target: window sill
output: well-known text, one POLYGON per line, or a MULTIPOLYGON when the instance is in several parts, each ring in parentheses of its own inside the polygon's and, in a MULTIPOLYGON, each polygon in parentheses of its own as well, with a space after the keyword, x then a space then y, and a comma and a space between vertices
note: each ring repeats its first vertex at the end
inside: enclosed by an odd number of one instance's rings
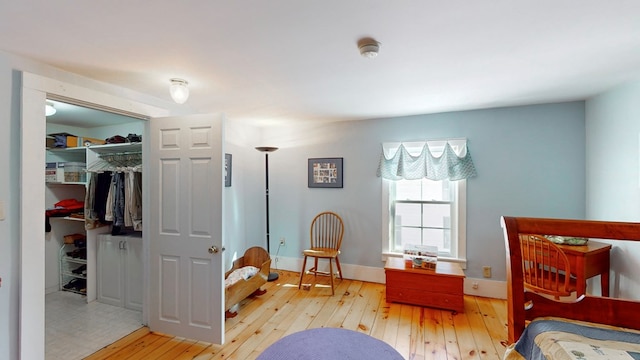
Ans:
MULTIPOLYGON (((446 257, 438 257, 438 261, 457 263, 460 264, 463 270, 467 268, 467 263, 466 259, 462 259, 446 257)), ((384 263, 389 258, 402 258, 403 254, 399 253, 387 252, 383 252, 382 255, 382 259, 381 259, 384 263)))

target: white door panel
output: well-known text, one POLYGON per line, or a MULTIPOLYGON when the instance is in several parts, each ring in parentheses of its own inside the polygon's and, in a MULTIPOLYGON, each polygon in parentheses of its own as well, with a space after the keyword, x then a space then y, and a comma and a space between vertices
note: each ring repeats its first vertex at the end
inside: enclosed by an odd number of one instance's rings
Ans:
POLYGON ((200 115, 196 116, 164 118, 151 120, 150 176, 158 181, 151 181, 150 255, 151 259, 151 309, 149 322, 151 330, 188 338, 220 344, 224 341, 223 271, 224 267, 222 253, 209 253, 210 248, 222 249, 222 192, 224 188, 223 177, 223 134, 224 118, 220 115, 200 115))

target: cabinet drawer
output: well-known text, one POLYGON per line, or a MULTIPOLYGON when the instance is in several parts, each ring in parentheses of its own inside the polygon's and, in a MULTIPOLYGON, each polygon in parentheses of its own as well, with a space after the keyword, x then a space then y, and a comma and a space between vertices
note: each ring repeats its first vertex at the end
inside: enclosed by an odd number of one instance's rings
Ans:
POLYGON ((388 302, 397 302, 438 308, 458 311, 460 312, 464 311, 464 298, 462 294, 452 294, 432 293, 414 289, 391 287, 387 286, 386 294, 388 302))
POLYGON ((404 288, 413 289, 421 291, 425 291, 431 293, 451 293, 456 294, 462 292, 463 284, 463 277, 443 276, 433 273, 426 273, 426 269, 424 274, 420 274, 396 271, 386 271, 386 283, 388 287, 390 284, 395 288, 404 288))

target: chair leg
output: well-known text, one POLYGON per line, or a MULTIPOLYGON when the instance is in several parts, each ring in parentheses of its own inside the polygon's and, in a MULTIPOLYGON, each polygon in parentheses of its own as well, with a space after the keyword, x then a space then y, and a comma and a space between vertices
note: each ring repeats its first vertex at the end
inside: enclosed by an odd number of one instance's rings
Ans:
POLYGON ((333 259, 329 258, 330 276, 330 281, 331 285, 332 297, 334 294, 334 278, 333 269, 332 260, 333 259))
POLYGON ((314 273, 314 277, 317 277, 318 267, 318 259, 316 256, 314 259, 314 267, 313 269, 314 273))
POLYGON ((302 281, 305 271, 306 264, 307 260, 307 256, 305 256, 303 262, 303 266, 300 275, 299 284, 298 288, 300 289, 301 287, 302 281))
POLYGON ((343 278, 340 264, 339 259, 336 255, 336 258, 335 258, 338 271, 338 273, 340 277, 341 280, 343 280, 343 278))

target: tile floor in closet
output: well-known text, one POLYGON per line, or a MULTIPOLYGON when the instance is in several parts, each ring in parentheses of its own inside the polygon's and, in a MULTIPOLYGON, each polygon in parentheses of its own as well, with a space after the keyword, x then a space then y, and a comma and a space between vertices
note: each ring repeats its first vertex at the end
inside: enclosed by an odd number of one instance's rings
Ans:
POLYGON ((81 359, 127 335, 142 326, 142 312, 104 304, 96 301, 87 304, 84 296, 68 292, 60 291, 46 295, 46 331, 45 335, 46 343, 45 349, 47 360, 62 359, 68 360, 81 359))

